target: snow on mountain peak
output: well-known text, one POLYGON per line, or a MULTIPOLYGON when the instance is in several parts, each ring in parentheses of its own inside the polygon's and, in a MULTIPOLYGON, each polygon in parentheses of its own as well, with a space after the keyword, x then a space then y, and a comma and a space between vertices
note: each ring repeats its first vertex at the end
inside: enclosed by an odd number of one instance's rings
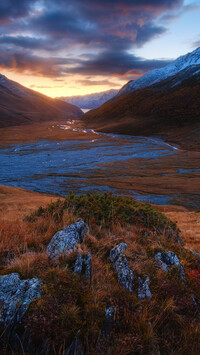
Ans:
POLYGON ((133 80, 129 82, 119 91, 119 96, 124 95, 139 89, 145 87, 152 85, 168 78, 177 74, 181 71, 190 67, 200 66, 200 47, 198 48, 192 52, 178 58, 174 61, 166 66, 159 69, 155 69, 145 74, 137 80, 133 80))

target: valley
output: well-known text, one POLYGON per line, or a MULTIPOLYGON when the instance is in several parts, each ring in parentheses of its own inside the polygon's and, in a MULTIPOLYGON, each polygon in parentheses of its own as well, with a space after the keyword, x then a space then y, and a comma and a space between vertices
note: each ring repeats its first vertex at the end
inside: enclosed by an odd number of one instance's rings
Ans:
POLYGON ((75 121, 70 121, 66 124, 57 122, 40 125, 31 125, 1 129, 2 135, 0 154, 2 165, 0 176, 1 184, 23 188, 43 193, 56 194, 64 196, 72 190, 77 193, 109 191, 118 194, 130 195, 139 200, 164 205, 179 205, 191 209, 200 209, 200 169, 199 164, 200 152, 186 151, 176 146, 171 145, 157 138, 151 138, 128 136, 113 134, 100 134, 90 129, 85 129, 75 121))

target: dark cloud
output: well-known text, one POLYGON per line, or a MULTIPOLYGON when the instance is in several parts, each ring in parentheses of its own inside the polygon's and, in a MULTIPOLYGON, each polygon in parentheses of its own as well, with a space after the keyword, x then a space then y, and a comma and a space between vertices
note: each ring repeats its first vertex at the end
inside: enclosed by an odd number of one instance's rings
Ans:
POLYGON ((7 69, 12 69, 18 72, 24 72, 28 71, 36 75, 41 76, 45 76, 55 78, 62 76, 66 73, 62 68, 62 66, 70 65, 74 63, 74 60, 63 57, 43 57, 35 55, 28 51, 22 51, 14 53, 10 52, 0 52, 0 67, 7 69))
POLYGON ((22 17, 27 16, 30 10, 34 5, 37 1, 38 0, 1 0, 0 3, 0 22, 5 22, 9 21, 14 18, 22 17))
POLYGON ((51 51, 52 50, 57 50, 59 46, 60 45, 56 43, 51 41, 50 39, 39 38, 27 36, 0 36, 0 44, 12 45, 13 46, 24 48, 33 49, 37 50, 38 49, 43 49, 51 51))
MULTIPOLYGON (((169 62, 165 61, 144 60, 133 55, 134 49, 141 46, 164 33, 166 28, 156 23, 156 17, 161 17, 173 15, 175 10, 183 8, 183 0, 51 0, 0 0, 0 23, 2 21, 0 41, 0 67, 12 69, 19 72, 27 71, 40 76, 49 76, 60 81, 59 77, 75 74, 111 76, 115 77, 140 75, 154 68, 163 66, 169 62)), ((82 84, 95 85, 96 81, 83 78, 82 84)), ((104 85, 105 81, 98 81, 98 85, 104 85)))
POLYGON ((138 75, 144 74, 146 72, 155 68, 159 68, 164 66, 170 63, 170 61, 158 60, 144 60, 141 58, 125 52, 112 52, 108 51, 100 54, 99 56, 92 60, 84 61, 76 68, 68 69, 68 72, 74 73, 77 72, 86 75, 91 75, 89 74, 98 75, 110 75, 115 76, 138 75))

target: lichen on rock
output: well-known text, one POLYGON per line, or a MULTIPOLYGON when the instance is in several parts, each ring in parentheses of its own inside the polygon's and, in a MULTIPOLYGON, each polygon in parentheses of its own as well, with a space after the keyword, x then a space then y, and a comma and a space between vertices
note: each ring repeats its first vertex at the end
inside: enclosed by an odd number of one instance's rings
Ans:
POLYGON ((138 279, 138 298, 140 299, 151 298, 152 296, 149 286, 150 280, 148 275, 143 283, 143 281, 139 276, 138 279))
POLYGON ((160 267, 163 272, 167 273, 172 266, 174 266, 178 268, 180 272, 181 277, 185 283, 185 275, 183 267, 180 262, 177 256, 174 252, 170 251, 167 252, 158 252, 154 257, 156 261, 158 267, 160 267))
POLYGON ((80 253, 79 254, 76 260, 74 268, 74 272, 78 274, 79 276, 84 273, 85 276, 87 280, 89 280, 91 276, 91 266, 92 258, 90 253, 87 253, 85 256, 80 253))
POLYGON ((46 251, 47 255, 53 260, 55 261, 59 256, 63 254, 67 254, 73 250, 74 250, 77 244, 81 244, 82 242, 87 229, 85 224, 84 221, 80 221, 73 224, 69 225, 66 229, 59 231, 54 235, 49 244, 46 251))
POLYGON ((38 278, 34 278, 26 280, 20 280, 20 276, 16 273, 13 273, 0 277, 0 310, 1 308, 0 317, 0 323, 7 327, 13 326, 15 324, 20 322, 26 312, 28 308, 30 303, 41 296, 40 294, 42 287, 42 283, 38 278))
POLYGON ((127 259, 123 252, 127 249, 127 245, 126 243, 122 243, 114 247, 110 252, 110 259, 115 270, 118 276, 118 280, 121 285, 131 292, 133 292, 133 288, 134 278, 133 273, 128 264, 128 263, 127 259))

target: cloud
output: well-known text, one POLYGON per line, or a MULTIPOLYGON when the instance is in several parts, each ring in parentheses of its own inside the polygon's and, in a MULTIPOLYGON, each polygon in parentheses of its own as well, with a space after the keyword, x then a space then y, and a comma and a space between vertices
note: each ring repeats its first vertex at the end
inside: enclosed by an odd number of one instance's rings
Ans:
POLYGON ((31 85, 30 88, 35 88, 40 89, 49 88, 47 89, 52 88, 54 89, 55 88, 61 88, 65 86, 47 86, 41 85, 39 86, 35 85, 31 85))
POLYGON ((30 10, 34 5, 37 1, 35 0, 2 0, 0 3, 0 22, 7 22, 14 18, 23 17, 28 15, 30 10))
POLYGON ((173 22, 185 14, 189 12, 198 11, 200 8, 200 6, 195 3, 190 3, 192 4, 186 5, 172 12, 169 12, 163 15, 160 20, 164 23, 169 23, 173 22))
POLYGON ((31 52, 27 51, 19 51, 15 53, 7 51, 0 51, 0 67, 6 69, 11 69, 17 72, 30 72, 38 76, 43 76, 55 78, 65 75, 65 70, 63 70, 63 66, 75 64, 73 58, 57 57, 43 57, 35 55, 31 52))
POLYGON ((78 67, 69 69, 67 73, 75 73, 77 72, 81 74, 88 75, 105 75, 116 76, 121 77, 119 76, 134 75, 141 75, 148 71, 153 69, 163 67, 171 62, 168 60, 145 60, 139 57, 137 57, 132 54, 124 52, 105 51, 98 56, 91 60, 83 61, 78 67))
MULTIPOLYGON (((168 61, 159 61, 147 60, 134 56, 134 50, 166 32, 166 27, 159 25, 156 19, 161 18, 165 16, 173 16, 175 12, 183 8, 183 0, 66 0, 7 0, 0 2, 0 24, 2 21, 0 41, 0 67, 19 72, 26 72, 41 76, 51 77, 55 80, 70 75, 78 74, 83 76, 82 84, 93 85, 97 81, 85 79, 85 75, 97 75, 113 77, 132 77, 143 74, 149 70, 166 65, 168 61)), ((97 84, 103 86, 106 82, 104 78, 97 84)), ((110 81, 104 85, 109 85, 110 81)))
POLYGON ((80 84, 84 86, 95 86, 95 85, 99 86, 103 85, 103 86, 107 85, 105 86, 116 87, 120 87, 120 85, 112 81, 106 80, 93 80, 83 79, 85 80, 80 80, 79 79, 78 84, 80 84))
POLYGON ((193 47, 196 48, 200 47, 200 40, 193 42, 193 47))

